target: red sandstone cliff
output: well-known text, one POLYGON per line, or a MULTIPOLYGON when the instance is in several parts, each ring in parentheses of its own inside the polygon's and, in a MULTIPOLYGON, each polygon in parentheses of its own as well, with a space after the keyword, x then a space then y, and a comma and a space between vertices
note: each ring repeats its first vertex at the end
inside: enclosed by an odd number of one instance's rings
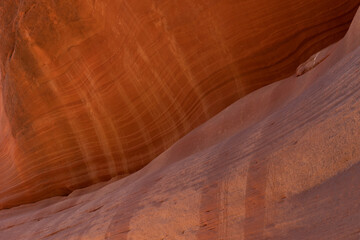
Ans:
POLYGON ((0 97, 0 208, 7 208, 58 195, 69 194, 72 190, 110 179, 115 176, 125 176, 140 169, 190 131, 241 97, 258 88, 293 74, 297 66, 315 52, 340 39, 345 33, 358 5, 359 0, 325 0, 290 1, 286 0, 256 1, 156 1, 150 0, 138 1, 118 0, 94 1, 76 0, 60 1, 28 0, 1 1, 0 10, 0 35, 2 42, 0 49, 1 86, 0 97))
POLYGON ((359 186, 360 178, 360 134, 359 130, 360 122, 360 11, 345 38, 333 46, 331 54, 313 69, 299 77, 291 77, 262 88, 239 100, 202 125, 191 132, 141 170, 127 177, 102 186, 96 185, 86 189, 75 191, 67 197, 57 197, 31 204, 0 211, 0 239, 7 239, 205 239, 351 239, 358 239, 360 224, 359 186))
POLYGON ((360 132, 360 11, 356 15, 345 37, 332 46, 326 47, 343 36, 359 2, 353 1, 321 1, 292 2, 273 0, 266 3, 223 1, 216 3, 203 1, 163 2, 144 1, 138 5, 127 1, 77 1, 3 1, 0 6, 1 34, 0 149, 0 200, 2 208, 11 207, 0 211, 0 239, 287 239, 358 239, 360 226, 359 184, 360 180, 360 132), (53 197, 93 183, 91 187, 75 191, 66 197, 53 197), (156 9, 162 13, 159 24, 153 14, 156 9), (151 160, 149 165, 125 178, 121 178, 143 166, 151 160), (98 183, 117 175, 110 183, 98 183), (269 27, 263 25, 271 17, 269 27), (284 21, 285 16, 295 21, 284 21), (253 90, 271 82, 268 86, 253 90))

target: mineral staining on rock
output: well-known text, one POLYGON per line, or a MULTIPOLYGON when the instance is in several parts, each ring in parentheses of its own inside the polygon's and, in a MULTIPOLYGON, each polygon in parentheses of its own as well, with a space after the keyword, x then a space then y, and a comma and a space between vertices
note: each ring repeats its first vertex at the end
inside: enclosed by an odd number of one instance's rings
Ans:
POLYGON ((117 0, 95 1, 76 0, 60 1, 29 0, 25 1, 3 1, 0 11, 1 46, 0 51, 1 86, 0 120, 1 124, 0 149, 0 208, 7 208, 33 202, 53 196, 66 195, 74 190, 118 176, 126 176, 142 168, 186 134, 238 99, 263 86, 292 75, 298 65, 315 52, 338 40, 344 35, 359 4, 359 0, 329 0, 286 1, 190 1, 121 1, 117 0))
POLYGON ((358 200, 360 196, 357 186, 359 181, 359 119, 360 14, 353 18, 360 1, 331 0, 281 1, 127 1, 111 0, 99 1, 70 0, 64 1, 3 1, 0 6, 0 71, 0 239, 285 239, 357 239, 360 226, 358 200))

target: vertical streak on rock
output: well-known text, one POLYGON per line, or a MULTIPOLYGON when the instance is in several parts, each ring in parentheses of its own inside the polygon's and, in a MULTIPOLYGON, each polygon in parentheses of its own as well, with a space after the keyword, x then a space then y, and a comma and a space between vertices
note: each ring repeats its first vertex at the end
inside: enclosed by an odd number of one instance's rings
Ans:
POLYGON ((217 16, 211 12, 210 7, 209 10, 208 17, 207 19, 209 23, 209 26, 212 26, 213 34, 212 36, 217 43, 217 47, 223 52, 227 63, 231 65, 230 69, 232 77, 235 82, 238 96, 239 98, 242 96, 246 95, 245 89, 241 83, 241 79, 239 79, 240 75, 239 71, 234 65, 235 60, 233 55, 224 37, 224 32, 223 34, 222 29, 218 22, 217 16))
POLYGON ((248 171, 246 188, 245 207, 244 239, 248 240, 263 239, 265 216, 266 200, 265 193, 266 189, 268 165, 266 161, 259 159, 255 158, 251 160, 248 171))
MULTIPOLYGON (((71 121, 72 117, 68 116, 65 117, 68 119, 69 126, 73 133, 73 135, 78 145, 78 149, 79 149, 83 158, 83 162, 87 169, 88 174, 91 179, 91 182, 95 182, 99 181, 97 174, 96 176, 96 172, 95 166, 92 165, 90 160, 92 156, 89 156, 88 149, 84 145, 84 141, 82 135, 75 132, 75 128, 76 129, 80 128, 75 124, 75 121, 71 121)), ((49 86, 54 92, 58 92, 58 88, 55 82, 49 81, 49 86)), ((73 77, 71 73, 65 73, 66 77, 71 80, 73 77)), ((61 101, 61 97, 58 97, 58 100, 61 101)), ((67 115, 66 111, 64 111, 66 115, 67 115)))
MULTIPOLYGON (((115 82, 115 86, 120 94, 119 94, 129 110, 129 112, 131 115, 133 120, 141 131, 141 135, 144 140, 145 145, 148 150, 149 154, 150 153, 155 149, 155 147, 152 143, 151 138, 148 131, 146 131, 146 127, 145 122, 138 116, 142 116, 141 115, 136 108, 132 103, 130 97, 124 88, 119 82, 115 82)), ((131 166, 127 166, 128 170, 132 171, 131 166)))
POLYGON ((94 79, 92 74, 86 64, 85 59, 81 59, 83 60, 78 63, 81 63, 81 66, 77 65, 76 66, 79 73, 83 70, 86 80, 87 78, 86 84, 84 84, 84 90, 79 90, 79 94, 83 100, 85 99, 88 107, 88 111, 89 119, 92 123, 93 128, 94 128, 99 145, 101 149, 104 154, 104 159, 106 160, 108 172, 112 178, 113 177, 116 176, 116 165, 115 160, 111 152, 109 140, 105 132, 105 127, 101 119, 104 115, 99 112, 101 108, 101 100, 95 89, 93 85, 96 80, 94 79))
MULTIPOLYGON (((167 82, 162 80, 158 71, 152 67, 152 63, 150 62, 149 58, 144 49, 140 46, 138 46, 138 51, 140 55, 143 59, 147 66, 149 70, 152 74, 154 78, 157 82, 156 82, 159 86, 160 90, 169 100, 171 102, 170 107, 164 110, 163 114, 167 114, 168 115, 168 119, 171 119, 173 126, 177 126, 176 129, 176 139, 180 139, 180 138, 183 134, 184 130, 184 126, 183 128, 184 123, 180 121, 177 120, 186 118, 186 114, 183 110, 181 106, 178 102, 176 97, 175 97, 171 94, 171 90, 167 82), (174 106, 175 106, 174 110, 176 113, 175 115, 173 112, 169 111, 173 105, 174 106)), ((163 107, 164 104, 160 102, 158 107, 163 107)))
MULTIPOLYGON (((75 70, 81 73, 84 72, 84 75, 87 80, 85 84, 80 84, 86 89, 85 93, 81 94, 81 99, 84 99, 86 104, 91 106, 90 107, 89 119, 92 119, 94 128, 99 139, 99 146, 101 146, 105 156, 109 156, 110 160, 108 166, 110 176, 113 177, 119 174, 121 175, 125 175, 129 174, 128 164, 125 157, 125 153, 123 144, 120 139, 121 134, 119 134, 112 118, 110 118, 111 114, 104 106, 106 105, 103 100, 103 96, 96 91, 95 83, 99 81, 101 77, 97 76, 92 70, 91 66, 89 67, 85 58, 82 54, 80 57, 80 61, 70 55, 74 63, 77 62, 82 65, 73 65, 78 68, 75 70), (119 160, 113 149, 112 140, 116 142, 116 147, 114 148, 120 152, 121 159, 119 160)), ((76 89, 79 81, 73 81, 74 90, 76 89)), ((114 53, 110 58, 110 59, 118 54, 114 53)), ((79 94, 84 91, 79 90, 79 94)))
POLYGON ((227 177, 221 182, 221 186, 219 194, 220 196, 220 200, 219 205, 220 209, 219 216, 219 222, 218 239, 228 239, 228 223, 229 219, 228 208, 228 203, 229 197, 228 193, 229 189, 229 178, 227 177))
POLYGON ((218 169, 225 166, 224 165, 223 159, 227 159, 229 156, 228 152, 220 147, 217 151, 218 153, 216 157, 212 158, 212 162, 207 163, 210 167, 205 170, 207 173, 207 180, 204 182, 209 184, 203 187, 202 190, 201 200, 199 212, 200 216, 199 229, 196 235, 197 239, 201 240, 222 239, 226 239, 228 219, 227 205, 228 197, 228 180, 231 176, 232 170, 226 167, 219 173, 218 169))
POLYGON ((199 229, 197 233, 197 239, 202 240, 209 239, 207 240, 216 239, 219 231, 220 204, 221 198, 220 200, 221 182, 211 182, 213 184, 203 188, 201 199, 200 212, 200 224, 199 229))
MULTIPOLYGON (((150 177, 146 178, 145 177, 146 181, 140 181, 134 186, 134 190, 128 193, 117 209, 116 213, 112 218, 111 222, 106 232, 105 236, 105 240, 128 240, 128 234, 131 230, 130 223, 133 217, 142 207, 140 204, 148 192, 150 192, 153 187, 155 182, 154 177, 150 177)), ((157 177, 157 174, 152 175, 157 177)))
MULTIPOLYGON (((142 120, 143 128, 145 132, 147 128, 147 127, 152 124, 156 124, 156 116, 160 115, 159 107, 154 106, 155 104, 154 105, 155 96, 154 98, 150 100, 149 96, 149 92, 151 92, 151 87, 145 91, 140 97, 141 103, 145 105, 148 100, 149 100, 148 113, 150 117, 151 121, 142 120)), ((141 84, 141 78, 135 68, 140 69, 142 69, 135 62, 133 68, 129 68, 128 70, 131 75, 130 75, 134 81, 135 82, 139 85, 141 84)), ((150 142, 154 142, 154 138, 153 140, 151 136, 149 133, 150 142)), ((164 143, 163 139, 160 139, 161 145, 165 144, 164 143)), ((141 114, 139 113, 135 116, 140 116, 140 120, 141 118, 141 114)), ((156 147, 153 147, 152 151, 155 151, 156 147)))
POLYGON ((206 103, 204 101, 202 94, 199 90, 197 85, 196 80, 192 73, 188 63, 187 62, 184 53, 181 48, 181 47, 177 42, 175 35, 167 29, 167 24, 166 15, 162 12, 160 8, 155 5, 153 5, 153 9, 156 14, 159 15, 161 26, 164 32, 168 39, 170 50, 173 55, 175 60, 178 62, 183 74, 184 74, 188 84, 190 85, 193 92, 197 97, 198 103, 200 103, 202 111, 199 111, 205 115, 207 119, 209 116, 208 107, 206 103))

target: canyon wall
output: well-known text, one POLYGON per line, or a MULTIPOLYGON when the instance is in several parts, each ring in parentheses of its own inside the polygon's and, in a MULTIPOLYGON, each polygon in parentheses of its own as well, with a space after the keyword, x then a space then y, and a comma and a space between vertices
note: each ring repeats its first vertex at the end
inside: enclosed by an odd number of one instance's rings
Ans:
POLYGON ((360 173, 360 101, 360 10, 347 35, 338 43, 317 53, 317 56, 328 56, 314 67, 298 77, 293 76, 264 87, 245 96, 182 138, 142 169, 127 177, 104 184, 97 184, 85 189, 76 190, 66 197, 57 197, 0 211, 0 239, 93 240, 97 239, 152 240, 166 239, 191 240, 298 240, 359 239, 360 219, 360 173))
MULTIPOLYGON (((8 208, 55 196, 66 195, 76 189, 88 186, 117 176, 124 177, 142 168, 186 134, 240 98, 259 88, 294 74, 297 66, 314 53, 341 39, 347 30, 359 4, 360 0, 313 0, 299 1, 277 0, 243 1, 224 0, 220 1, 204 0, 167 1, 147 0, 136 1, 124 0, 45 0, 14 0, 0 2, 0 37, 2 41, 0 48, 0 208, 8 208)), ((263 108, 258 104, 253 109, 243 112, 244 116, 263 108)))

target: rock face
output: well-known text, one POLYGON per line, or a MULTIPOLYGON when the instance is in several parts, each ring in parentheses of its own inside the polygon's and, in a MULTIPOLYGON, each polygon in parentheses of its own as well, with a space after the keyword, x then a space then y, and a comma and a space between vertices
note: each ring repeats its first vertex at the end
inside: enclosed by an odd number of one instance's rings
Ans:
POLYGON ((66 197, 57 197, 32 204, 0 211, 0 239, 142 239, 146 240, 171 239, 234 239, 238 240, 267 239, 359 239, 360 217, 359 190, 360 174, 360 101, 360 10, 344 39, 319 54, 328 57, 300 76, 293 76, 260 89, 239 100, 184 137, 144 168, 128 177, 114 181, 104 186, 95 185, 90 188, 75 191, 66 197))
POLYGON ((0 208, 7 208, 59 195, 65 195, 76 189, 107 180, 115 176, 126 176, 140 169, 195 127, 209 119, 230 104, 254 90, 293 74, 297 66, 315 52, 338 40, 344 35, 359 4, 359 0, 318 0, 296 1, 281 0, 239 1, 208 1, 190 0, 186 1, 72 0, 57 1, 37 0, 15 0, 0 2, 0 61, 1 77, 0 102, 0 208))

